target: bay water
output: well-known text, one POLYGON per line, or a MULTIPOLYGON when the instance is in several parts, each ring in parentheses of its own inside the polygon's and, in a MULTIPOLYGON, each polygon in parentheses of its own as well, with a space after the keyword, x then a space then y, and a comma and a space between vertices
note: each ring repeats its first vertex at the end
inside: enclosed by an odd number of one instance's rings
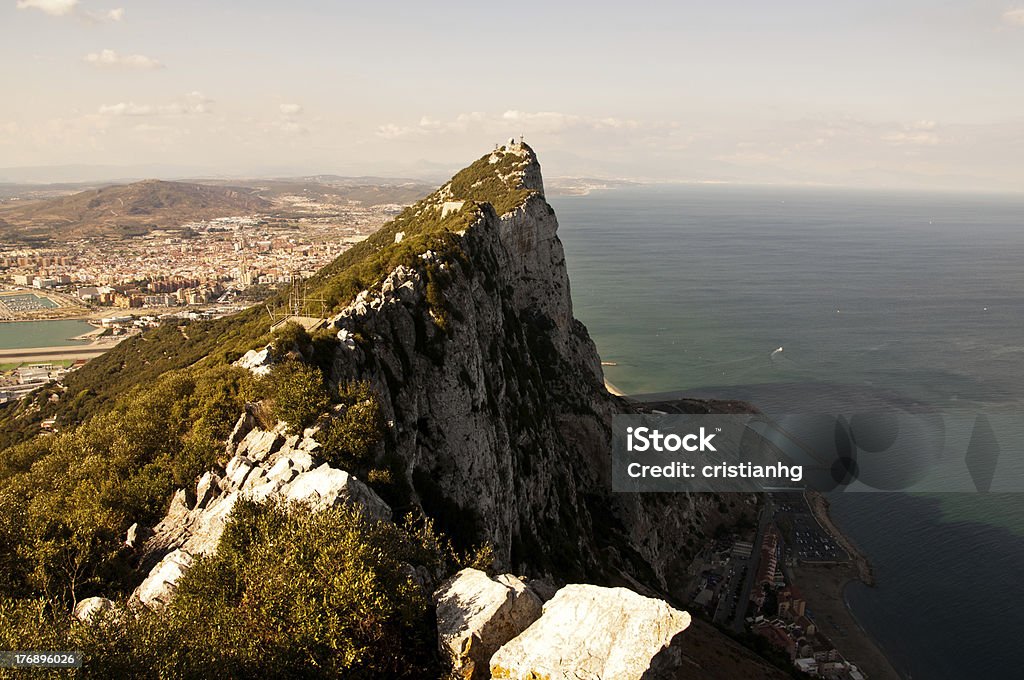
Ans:
MULTIPOLYGON (((586 324, 604 361, 606 378, 628 394, 672 392, 777 401, 798 411, 817 385, 900 394, 939 410, 986 414, 1024 424, 1024 196, 882 192, 811 188, 686 185, 634 187, 549 199, 558 214, 577 317, 586 324)), ((917 680, 1020 676, 1019 641, 1024 633, 1024 494, 844 494, 831 494, 835 522, 866 552, 876 571, 877 587, 850 584, 846 600, 860 624, 876 639, 901 673, 917 680)))

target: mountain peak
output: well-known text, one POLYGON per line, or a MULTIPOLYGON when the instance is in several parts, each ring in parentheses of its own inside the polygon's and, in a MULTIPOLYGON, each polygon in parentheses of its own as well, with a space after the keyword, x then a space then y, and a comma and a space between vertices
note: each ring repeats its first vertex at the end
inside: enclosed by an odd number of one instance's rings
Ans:
POLYGON ((439 197, 449 201, 473 201, 491 204, 498 215, 504 215, 520 207, 530 196, 537 195, 543 197, 544 191, 540 165, 532 148, 523 142, 510 139, 506 144, 498 146, 491 152, 458 173, 438 191, 439 197))

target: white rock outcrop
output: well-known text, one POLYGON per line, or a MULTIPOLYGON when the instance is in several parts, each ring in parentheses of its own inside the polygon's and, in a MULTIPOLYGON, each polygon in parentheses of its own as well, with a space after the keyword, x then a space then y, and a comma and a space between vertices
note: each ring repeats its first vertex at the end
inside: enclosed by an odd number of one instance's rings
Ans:
POLYGON ((482 680, 489 677, 489 660, 497 649, 523 631, 542 614, 541 600, 517 577, 506 573, 493 579, 480 570, 468 568, 459 572, 434 593, 437 614, 439 650, 451 664, 454 677, 466 680, 482 680))
POLYGON ((161 558, 134 593, 132 600, 151 606, 166 604, 172 597, 178 581, 191 565, 195 556, 210 554, 215 551, 235 503, 241 498, 265 502, 276 498, 307 503, 313 510, 345 503, 358 506, 372 520, 387 520, 391 518, 391 509, 378 495, 354 476, 325 464, 315 467, 313 454, 319 446, 313 437, 314 431, 309 429, 301 435, 286 435, 283 423, 271 431, 257 428, 251 416, 247 414, 241 417, 228 443, 230 457, 222 473, 207 472, 197 482, 194 497, 181 489, 173 495, 167 514, 155 528, 143 551, 151 559, 161 558))
POLYGON ((73 613, 74 618, 81 622, 86 623, 94 617, 114 608, 115 604, 113 601, 102 597, 90 597, 82 600, 77 603, 74 608, 73 613))
POLYGON ((133 597, 146 606, 159 606, 168 604, 176 589, 179 581, 184 574, 192 565, 194 559, 191 553, 181 549, 177 549, 168 554, 160 561, 134 593, 133 597))
POLYGON ((272 360, 270 354, 270 347, 268 346, 260 350, 250 350, 237 360, 233 365, 250 371, 257 376, 264 376, 268 374, 272 367, 272 360))
POLYGON ((573 584, 563 587, 543 608, 543 615, 521 634, 501 647, 490 659, 491 677, 524 680, 543 678, 554 680, 637 680, 671 676, 682 662, 680 652, 672 647, 673 639, 690 625, 690 614, 675 609, 662 600, 647 598, 624 588, 607 588, 590 585, 573 584))

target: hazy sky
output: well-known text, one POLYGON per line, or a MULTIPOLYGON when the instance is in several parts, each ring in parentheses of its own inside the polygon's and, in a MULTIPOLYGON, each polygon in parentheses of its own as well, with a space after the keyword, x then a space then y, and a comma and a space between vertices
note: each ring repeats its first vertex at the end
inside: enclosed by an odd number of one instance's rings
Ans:
POLYGON ((747 2, 556 2, 436 2, 251 1, 0 0, 0 168, 61 165, 145 166, 151 173, 310 173, 440 175, 465 164, 508 136, 523 134, 539 153, 547 175, 585 175, 665 180, 714 180, 1024 190, 1024 1, 858 0, 747 2))

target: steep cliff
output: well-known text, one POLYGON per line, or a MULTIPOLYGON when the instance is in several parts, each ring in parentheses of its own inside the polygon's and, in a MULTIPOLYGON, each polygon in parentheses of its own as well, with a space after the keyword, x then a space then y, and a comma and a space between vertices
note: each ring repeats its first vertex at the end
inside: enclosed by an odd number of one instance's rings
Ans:
MULTIPOLYGON (((344 300, 326 323, 334 342, 321 347, 317 361, 333 384, 363 381, 377 397, 386 426, 373 463, 350 471, 375 486, 370 468, 387 468, 393 483, 377 489, 398 515, 420 508, 461 548, 491 543, 500 568, 562 582, 584 580, 683 598, 676 581, 704 536, 747 504, 727 509, 713 496, 613 494, 610 489, 610 424, 613 413, 630 411, 631 404, 605 390, 598 353, 584 326, 574 318, 565 258, 553 209, 546 201, 540 166, 530 146, 511 142, 480 159, 324 271, 311 284, 328 298, 344 300)), ((147 563, 188 540, 167 521, 146 549, 147 563)), ((270 352, 253 352, 238 363, 259 375, 269 372, 270 352)), ((229 441, 227 454, 256 465, 229 441)))
MULTIPOLYGON (((545 199, 540 165, 530 146, 511 142, 477 161, 416 206, 414 221, 424 222, 463 213, 463 224, 441 250, 428 249, 365 290, 328 322, 342 340, 329 369, 333 381, 368 380, 381 397, 389 424, 385 450, 412 493, 408 501, 421 507, 463 546, 486 540, 494 544, 500 566, 528 574, 637 584, 663 592, 673 591, 673 572, 683 570, 695 542, 718 517, 718 499, 615 495, 610 492, 610 425, 612 413, 629 411, 629 404, 605 390, 598 353, 584 326, 573 316, 570 288, 556 215, 545 199)), ((396 242, 407 237, 396 230, 396 242)))
MULTIPOLYGON (((138 561, 148 576, 134 593, 135 601, 156 606, 170 601, 179 580, 197 557, 215 552, 228 515, 238 500, 303 499, 318 508, 351 501, 376 518, 398 520, 410 510, 424 512, 460 549, 490 543, 498 570, 529 576, 551 591, 571 581, 622 587, 680 604, 686 600, 678 582, 706 533, 755 503, 751 497, 728 508, 712 495, 612 494, 610 478, 611 415, 632 410, 633 404, 606 391, 598 353, 584 326, 573 315, 570 288, 555 213, 545 199, 540 165, 529 146, 512 142, 489 153, 317 276, 310 286, 337 305, 313 351, 297 353, 318 366, 332 386, 360 385, 380 408, 382 426, 370 456, 341 471, 319 443, 337 412, 290 436, 285 423, 266 423, 257 404, 248 409, 227 441, 223 466, 176 495, 168 513, 139 551, 138 561)), ((707 677, 771 677, 775 671, 710 629, 697 626, 672 646, 674 660, 707 677)), ((247 353, 235 363, 258 376, 273 375, 275 362, 288 361, 288 346, 247 353)), ((419 584, 433 589, 443 574, 418 573, 419 584)), ((474 667, 487 668, 483 656, 474 667)))

